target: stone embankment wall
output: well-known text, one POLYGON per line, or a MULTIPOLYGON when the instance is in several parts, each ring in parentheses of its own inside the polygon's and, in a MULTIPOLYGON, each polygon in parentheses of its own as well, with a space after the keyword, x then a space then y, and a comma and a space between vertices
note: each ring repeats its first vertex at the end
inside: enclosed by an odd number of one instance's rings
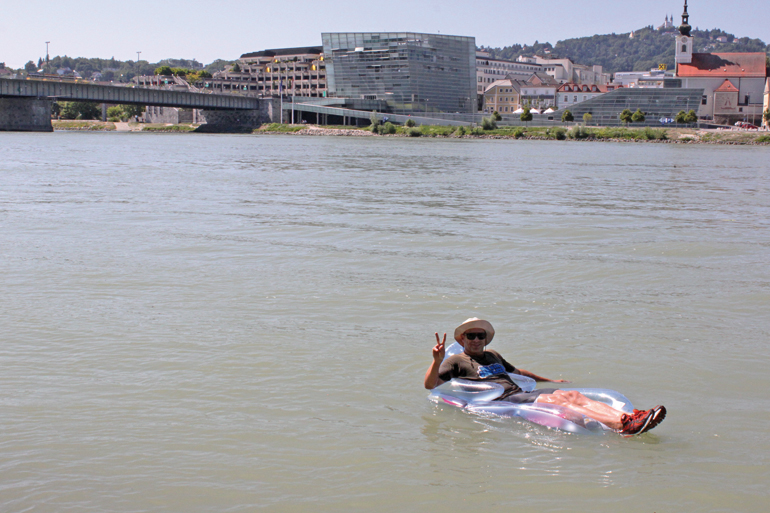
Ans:
POLYGON ((0 131, 25 131, 52 132, 53 128, 51 122, 51 112, 52 102, 48 100, 31 99, 23 98, 0 98, 0 131))
POLYGON ((145 123, 169 123, 173 124, 188 123, 194 123, 196 116, 193 109, 189 109, 173 107, 164 107, 148 106, 144 114, 145 123))
POLYGON ((198 131, 212 132, 221 131, 227 132, 231 131, 246 130, 257 128, 264 123, 275 122, 280 118, 280 99, 260 99, 258 110, 221 111, 207 110, 198 110, 197 119, 199 123, 206 123, 198 131))

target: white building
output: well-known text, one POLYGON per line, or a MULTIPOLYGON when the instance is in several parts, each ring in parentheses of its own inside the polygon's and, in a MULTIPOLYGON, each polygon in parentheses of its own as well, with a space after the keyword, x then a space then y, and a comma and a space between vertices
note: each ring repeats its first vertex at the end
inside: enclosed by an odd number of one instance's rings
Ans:
POLYGON ((559 109, 571 108, 576 104, 586 101, 616 89, 623 87, 616 85, 598 85, 594 84, 590 85, 582 84, 567 83, 559 87, 556 93, 556 101, 559 109))
POLYGON ((603 73, 603 67, 599 65, 590 66, 575 64, 568 58, 558 59, 553 59, 536 56, 534 59, 536 63, 542 66, 543 70, 561 84, 567 83, 607 85, 611 82, 610 73, 603 73))
POLYGON ((509 76, 524 80, 528 79, 532 74, 541 71, 542 67, 538 64, 534 62, 511 61, 500 59, 493 59, 488 52, 476 51, 476 58, 477 90, 479 96, 483 95, 486 89, 494 82, 498 80, 504 79, 509 76))

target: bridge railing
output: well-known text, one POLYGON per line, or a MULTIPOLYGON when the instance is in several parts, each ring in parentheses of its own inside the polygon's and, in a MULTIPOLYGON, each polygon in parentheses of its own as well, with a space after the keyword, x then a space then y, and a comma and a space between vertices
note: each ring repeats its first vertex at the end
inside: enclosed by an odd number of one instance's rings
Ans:
POLYGON ((259 99, 232 95, 208 94, 199 92, 173 91, 134 87, 124 87, 86 83, 16 79, 0 79, 0 97, 19 97, 66 100, 73 101, 91 101, 101 103, 130 104, 157 106, 182 107, 215 110, 255 110, 259 108, 259 99))

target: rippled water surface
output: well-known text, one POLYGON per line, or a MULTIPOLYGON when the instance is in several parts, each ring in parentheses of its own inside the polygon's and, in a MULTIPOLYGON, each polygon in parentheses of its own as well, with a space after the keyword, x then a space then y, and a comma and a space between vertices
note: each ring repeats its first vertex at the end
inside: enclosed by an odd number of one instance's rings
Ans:
POLYGON ((763 511, 768 500, 769 464, 770 200, 769 149, 641 144, 72 133, 34 134, 0 134, 0 481, 0 509, 4 512, 178 512, 315 511, 436 511, 525 509, 544 512, 763 511), (427 402, 422 382, 436 331, 449 331, 469 316, 487 317, 498 329, 493 346, 517 366, 580 386, 617 389, 643 408, 665 403, 670 417, 654 431, 638 438, 570 435, 511 420, 477 418, 427 402))

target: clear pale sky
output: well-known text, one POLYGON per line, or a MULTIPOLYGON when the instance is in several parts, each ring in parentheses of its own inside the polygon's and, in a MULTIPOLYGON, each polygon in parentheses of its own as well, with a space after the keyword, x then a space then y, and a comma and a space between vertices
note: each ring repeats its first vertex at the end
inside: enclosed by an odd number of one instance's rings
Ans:
MULTIPOLYGON (((321 45, 320 32, 406 31, 475 36, 477 45, 500 47, 517 43, 528 44, 601 34, 627 32, 649 25, 661 25, 666 14, 674 14, 676 24, 680 24, 683 0, 541 0, 537 1, 491 0, 474 2, 455 0, 313 0, 256 1, 252 0, 135 0, 119 2, 102 0, 3 0, 0 30, 0 61, 14 69, 45 55, 46 41, 50 41, 50 56, 94 57, 136 60, 138 51, 142 52, 141 59, 153 62, 166 58, 194 58, 206 65, 216 59, 235 59, 244 53, 271 48, 321 45)), ((770 42, 770 2, 762 0, 690 0, 691 25, 702 29, 718 27, 739 37, 748 36, 770 42)))

